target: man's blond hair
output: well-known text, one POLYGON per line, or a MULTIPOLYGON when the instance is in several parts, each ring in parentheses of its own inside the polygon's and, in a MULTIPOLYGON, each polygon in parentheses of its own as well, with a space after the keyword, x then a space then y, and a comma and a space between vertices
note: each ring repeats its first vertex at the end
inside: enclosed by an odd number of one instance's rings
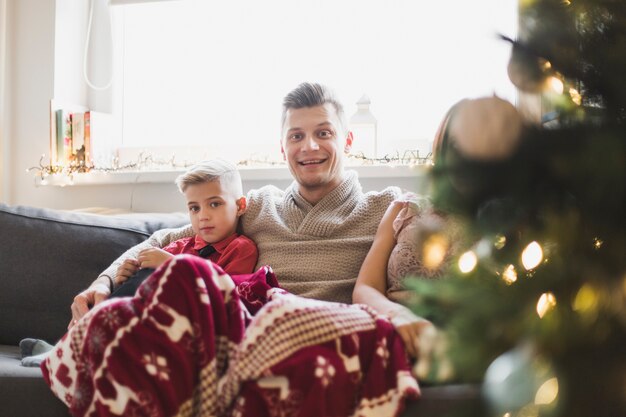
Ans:
POLYGON ((189 186, 201 184, 209 182, 219 181, 223 188, 229 191, 237 198, 243 196, 243 190, 241 177, 236 167, 233 163, 220 159, 203 161, 192 166, 187 171, 176 178, 175 182, 182 194, 189 186))
POLYGON ((281 129, 284 128, 287 117, 287 112, 290 110, 323 106, 326 104, 332 104, 341 125, 337 127, 341 129, 340 135, 346 135, 348 131, 343 106, 339 101, 332 90, 327 86, 317 83, 304 82, 287 94, 283 100, 283 108, 281 120, 281 129))

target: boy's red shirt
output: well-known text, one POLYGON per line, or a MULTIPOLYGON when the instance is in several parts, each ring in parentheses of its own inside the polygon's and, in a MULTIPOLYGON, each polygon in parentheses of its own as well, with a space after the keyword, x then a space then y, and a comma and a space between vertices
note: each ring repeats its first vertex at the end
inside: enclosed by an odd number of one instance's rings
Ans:
MULTIPOLYGON (((254 272, 258 257, 258 253, 257 248, 254 242, 245 236, 234 233, 228 237, 212 245, 216 251, 207 258, 221 267, 229 275, 249 274, 254 272)), ((209 245, 197 235, 193 237, 180 239, 171 243, 162 249, 174 255, 181 254, 192 254, 198 256, 200 250, 209 245)))

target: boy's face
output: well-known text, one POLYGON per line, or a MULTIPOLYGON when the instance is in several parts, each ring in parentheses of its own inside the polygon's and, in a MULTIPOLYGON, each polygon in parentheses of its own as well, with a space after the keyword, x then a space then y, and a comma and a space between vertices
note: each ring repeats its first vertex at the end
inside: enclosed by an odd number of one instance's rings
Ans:
POLYGON ((188 209, 193 231, 206 242, 210 244, 218 242, 234 233, 237 227, 238 219, 245 210, 245 197, 235 196, 221 185, 221 181, 213 181, 188 186, 184 192, 187 202, 188 209))
POLYGON ((332 190, 341 182, 342 174, 342 151, 344 145, 339 117, 331 103, 322 106, 310 107, 288 110, 283 128, 283 143, 284 151, 291 173, 302 188, 311 190, 320 189, 332 190))

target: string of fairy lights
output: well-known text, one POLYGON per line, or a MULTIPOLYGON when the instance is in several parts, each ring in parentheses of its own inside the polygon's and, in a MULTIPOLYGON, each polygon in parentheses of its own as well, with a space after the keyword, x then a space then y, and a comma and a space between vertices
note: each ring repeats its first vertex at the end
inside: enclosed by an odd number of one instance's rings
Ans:
MULTIPOLYGON (((46 154, 42 155, 37 166, 27 168, 26 172, 35 174, 35 178, 39 180, 42 185, 46 185, 48 177, 65 178, 71 181, 75 175, 95 172, 104 173, 139 172, 174 170, 184 170, 198 161, 191 162, 187 161, 179 162, 174 154, 170 159, 158 158, 146 152, 141 152, 134 161, 121 163, 118 158, 114 158, 110 167, 103 167, 87 164, 83 161, 78 162, 72 161, 65 165, 46 163, 46 154)), ((405 166, 432 165, 432 154, 428 152, 427 156, 421 156, 419 150, 406 150, 402 152, 398 151, 392 154, 374 158, 366 156, 362 153, 352 154, 347 155, 348 166, 405 166)), ((261 168, 286 166, 286 162, 265 157, 253 157, 239 161, 235 164, 240 167, 261 168)))
MULTIPOLYGON (((503 265, 500 271, 496 271, 496 275, 500 277, 506 285, 513 285, 518 281, 518 277, 532 278, 535 271, 542 265, 550 262, 550 252, 554 249, 549 241, 542 244, 536 241, 531 241, 522 250, 519 257, 521 265, 516 266, 512 264, 503 265)), ((484 238, 476 243, 473 247, 459 256, 456 262, 458 270, 463 274, 469 274, 474 271, 480 262, 491 263, 492 249, 501 250, 507 243, 506 237, 502 235, 497 235, 492 238, 484 238)), ((422 256, 424 265, 431 269, 436 269, 443 261, 451 243, 446 236, 436 233, 424 242, 422 256)), ((580 288, 573 302, 573 309, 583 313, 595 307, 599 296, 593 288, 587 285, 580 288)), ((536 312, 540 319, 557 306, 557 298, 553 292, 545 292, 539 295, 536 305, 536 312)), ((594 237, 592 244, 594 250, 599 250, 604 246, 604 241, 598 237, 594 237)))
MULTIPOLYGON (((73 159, 65 164, 45 163, 46 155, 42 155, 37 166, 29 167, 26 171, 35 173, 35 178, 39 180, 41 185, 45 185, 48 177, 65 178, 70 184, 75 175, 94 172, 103 173, 140 172, 174 170, 182 170, 199 161, 189 161, 179 162, 174 154, 168 159, 156 157, 146 152, 141 152, 135 160, 123 163, 115 156, 109 166, 98 166, 73 159)), ((378 157, 365 156, 362 152, 347 155, 348 166, 404 166, 433 165, 433 160, 431 151, 424 156, 419 150, 404 150, 378 157)), ((576 88, 571 87, 566 90, 562 75, 553 71, 550 61, 544 61, 541 68, 545 76, 540 89, 544 92, 548 91, 560 96, 566 92, 573 105, 582 106, 582 96, 576 88)), ((286 166, 286 161, 264 157, 257 157, 253 156, 237 162, 236 166, 257 168, 286 166)))

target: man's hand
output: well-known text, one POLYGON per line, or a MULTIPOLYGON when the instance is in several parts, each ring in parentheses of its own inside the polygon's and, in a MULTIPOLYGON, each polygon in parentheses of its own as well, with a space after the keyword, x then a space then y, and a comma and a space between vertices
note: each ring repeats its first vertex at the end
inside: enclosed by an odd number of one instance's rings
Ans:
POLYGON ((173 255, 159 248, 154 247, 148 248, 140 251, 138 257, 139 268, 151 268, 155 269, 159 267, 169 259, 173 258, 173 255))
POLYGON ((71 307, 72 315, 72 319, 68 325, 68 329, 72 327, 76 322, 88 312, 90 308, 106 299, 111 293, 108 285, 101 283, 94 283, 88 288, 80 293, 75 297, 71 307))

